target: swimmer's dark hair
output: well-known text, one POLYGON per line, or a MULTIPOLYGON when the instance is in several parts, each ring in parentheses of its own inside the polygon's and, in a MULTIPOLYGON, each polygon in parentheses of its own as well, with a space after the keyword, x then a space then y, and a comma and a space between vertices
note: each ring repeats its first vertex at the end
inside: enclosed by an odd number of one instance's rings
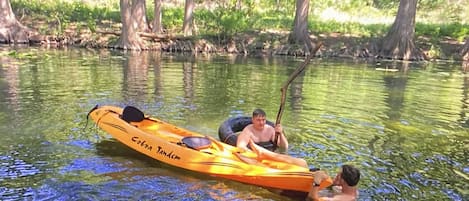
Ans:
POLYGON ((252 114, 252 117, 256 117, 258 116, 265 117, 266 115, 265 111, 264 111, 261 109, 255 109, 252 114))
POLYGON ((360 171, 356 168, 350 165, 343 165, 342 168, 341 178, 350 186, 356 186, 358 183, 360 179, 360 171))

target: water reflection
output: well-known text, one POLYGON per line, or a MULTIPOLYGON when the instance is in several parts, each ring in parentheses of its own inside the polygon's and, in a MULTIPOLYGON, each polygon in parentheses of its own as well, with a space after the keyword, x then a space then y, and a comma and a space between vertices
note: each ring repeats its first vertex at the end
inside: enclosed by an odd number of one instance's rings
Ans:
POLYGON ((4 57, 0 57, 0 77, 4 78, 5 81, 0 82, 0 92, 1 96, 0 98, 5 99, 1 101, 3 102, 7 101, 11 102, 10 108, 11 106, 15 112, 19 109, 19 98, 18 94, 19 84, 19 68, 18 61, 12 58, 4 57))
POLYGON ((386 112, 388 120, 392 122, 399 121, 401 120, 401 111, 404 106, 404 95, 406 91, 407 77, 404 73, 404 75, 398 74, 398 75, 390 73, 383 76, 385 87, 385 92, 387 95, 385 101, 388 107, 388 111, 386 112))
POLYGON ((191 104, 193 97, 194 99, 194 76, 197 66, 197 64, 193 62, 183 62, 182 66, 183 70, 183 80, 184 96, 189 104, 190 102, 191 104))
POLYGON ((149 63, 148 53, 131 51, 123 63, 123 67, 124 73, 123 71, 124 80, 122 83, 122 91, 125 97, 130 98, 126 101, 130 101, 129 99, 136 98, 131 101, 139 102, 144 101, 147 97, 149 87, 148 86, 148 71, 149 63))
POLYGON ((159 102, 159 99, 162 98, 162 91, 163 87, 162 80, 162 71, 161 54, 157 53, 153 53, 155 54, 150 54, 150 63, 153 67, 154 79, 154 94, 156 99, 155 102, 159 102))
MULTIPOLYGON (((191 56, 171 54, 125 53, 113 51, 53 50, 18 50, 17 57, 1 53, 0 87, 0 161, 3 165, 0 169, 0 197, 8 199, 38 200, 49 199, 75 200, 130 199, 157 200, 161 199, 240 200, 283 200, 288 199, 261 188, 190 172, 165 165, 131 150, 96 128, 83 130, 88 110, 97 104, 124 105, 132 104, 141 108, 147 113, 182 127, 216 137, 219 124, 230 116, 249 115, 253 108, 265 108, 271 120, 275 118, 280 100, 280 88, 303 59, 268 57, 260 58, 210 55, 191 56)), ((467 196, 469 168, 468 164, 468 87, 467 64, 405 64, 401 66, 397 63, 381 64, 400 70, 396 72, 376 70, 376 65, 347 61, 318 60, 313 61, 290 85, 282 121, 291 145, 290 154, 306 158, 310 165, 333 172, 344 163, 352 163, 363 171, 360 196, 361 200, 464 200, 467 196)))
POLYGON ((462 63, 463 77, 462 96, 462 100, 461 101, 462 103, 460 116, 461 116, 459 121, 460 121, 463 127, 469 128, 469 117, 467 116, 466 116, 469 111, 469 99, 468 95, 469 87, 469 62, 464 62, 462 63))
MULTIPOLYGON (((303 84, 304 81, 305 71, 303 71, 295 78, 287 89, 290 93, 289 97, 291 97, 290 104, 291 109, 293 113, 297 113, 301 111, 302 105, 303 89, 304 85, 303 84)), ((295 70, 296 69, 291 69, 287 70, 287 75, 291 75, 295 70)))

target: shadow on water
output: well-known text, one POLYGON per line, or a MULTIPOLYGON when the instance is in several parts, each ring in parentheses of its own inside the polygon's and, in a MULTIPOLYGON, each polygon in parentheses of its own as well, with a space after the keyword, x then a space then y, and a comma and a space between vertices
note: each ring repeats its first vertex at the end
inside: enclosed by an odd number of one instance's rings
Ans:
POLYGON ((130 158, 133 160, 137 160, 142 162, 152 167, 161 167, 161 163, 147 156, 136 151, 121 143, 117 141, 105 140, 104 140, 97 143, 95 144, 96 148, 97 154, 101 156, 112 157, 117 157, 130 158))
POLYGON ((162 177, 166 180, 173 180, 172 184, 167 184, 167 187, 170 187, 172 192, 176 191, 179 196, 185 194, 179 191, 194 191, 194 189, 205 189, 200 193, 205 193, 209 192, 203 200, 207 198, 218 200, 225 200, 229 198, 237 200, 253 200, 264 199, 267 197, 271 200, 283 200, 287 199, 296 200, 304 200, 306 194, 297 192, 288 192, 280 193, 274 190, 264 188, 216 177, 206 175, 162 163, 152 158, 138 152, 117 141, 111 140, 104 140, 96 144, 96 150, 98 155, 105 157, 110 157, 118 163, 125 163, 126 171, 109 172, 104 174, 114 180, 126 180, 129 178, 137 178, 144 177, 151 178, 156 183, 167 183, 158 177, 162 177))

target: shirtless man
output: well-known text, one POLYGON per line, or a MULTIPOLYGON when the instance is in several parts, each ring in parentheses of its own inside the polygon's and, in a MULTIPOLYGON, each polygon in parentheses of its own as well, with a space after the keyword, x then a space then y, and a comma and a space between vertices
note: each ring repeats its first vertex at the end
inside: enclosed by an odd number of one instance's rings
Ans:
POLYGON ((256 144, 262 145, 264 143, 276 142, 275 137, 276 137, 276 132, 280 133, 277 142, 277 146, 283 150, 288 150, 288 142, 283 132, 283 130, 280 124, 276 125, 275 128, 267 124, 266 123, 266 113, 261 109, 255 109, 252 114, 252 123, 245 127, 241 133, 238 137, 237 142, 237 147, 242 149, 247 150, 247 146, 251 138, 256 144))
MULTIPOLYGON (((333 181, 333 185, 340 189, 340 192, 331 197, 318 197, 319 185, 325 180, 329 178, 326 172, 322 171, 318 171, 314 172, 314 182, 307 196, 306 200, 319 201, 352 201, 357 200, 358 194, 358 190, 357 185, 360 179, 360 173, 358 169, 350 165, 343 165, 333 181)), ((308 166, 307 162, 303 159, 294 157, 288 155, 272 152, 261 147, 257 145, 251 140, 250 140, 249 144, 252 149, 257 155, 257 159, 245 160, 247 162, 251 164, 257 164, 264 159, 280 161, 305 167, 307 168, 308 166)))
POLYGON ((358 169, 350 165, 343 165, 333 181, 333 185, 338 186, 340 190, 340 192, 336 194, 332 197, 319 197, 318 194, 319 188, 319 184, 325 179, 329 177, 324 171, 319 171, 315 172, 314 177, 314 183, 308 195, 307 200, 318 201, 353 201, 357 200, 358 196, 358 189, 357 185, 360 179, 360 173, 358 169))

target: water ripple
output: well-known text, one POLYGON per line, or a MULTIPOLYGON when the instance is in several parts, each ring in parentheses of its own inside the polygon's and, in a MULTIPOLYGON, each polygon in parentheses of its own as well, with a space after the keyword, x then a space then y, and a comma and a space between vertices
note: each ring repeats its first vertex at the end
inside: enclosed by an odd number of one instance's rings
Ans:
POLYGON ((1 163, 0 172, 0 181, 8 179, 14 179, 22 177, 32 176, 41 173, 41 171, 33 165, 26 162, 26 161, 9 156, 1 155, 0 158, 0 165, 1 163))

